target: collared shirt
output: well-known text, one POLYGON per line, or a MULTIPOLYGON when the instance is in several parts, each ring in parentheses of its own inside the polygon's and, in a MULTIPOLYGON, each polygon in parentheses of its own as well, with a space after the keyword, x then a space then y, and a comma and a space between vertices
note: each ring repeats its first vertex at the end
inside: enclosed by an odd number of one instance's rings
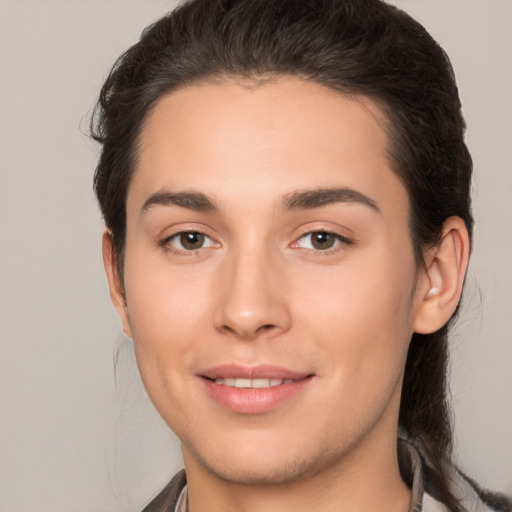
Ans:
MULTIPOLYGON (((439 502, 435 500, 429 495, 425 493, 423 500, 422 507, 410 510, 421 510, 424 512, 443 512, 447 511, 446 507, 445 507, 439 502)), ((187 486, 185 485, 181 492, 179 496, 178 501, 175 507, 174 512, 188 512, 188 501, 187 486)))
POLYGON ((174 510, 174 512, 188 512, 188 497, 187 486, 185 485, 180 494, 174 510))

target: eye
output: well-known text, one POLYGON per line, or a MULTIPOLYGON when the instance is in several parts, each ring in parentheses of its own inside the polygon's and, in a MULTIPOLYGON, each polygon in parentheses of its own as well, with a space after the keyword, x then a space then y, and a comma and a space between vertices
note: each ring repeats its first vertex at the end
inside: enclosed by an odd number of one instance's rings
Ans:
POLYGON ((350 244, 350 241, 340 235, 325 231, 314 231, 306 234, 299 238, 295 245, 301 248, 310 249, 318 251, 325 251, 333 248, 341 244, 341 243, 350 244))
POLYGON ((208 236, 200 232, 194 231, 183 231, 172 236, 165 240, 165 245, 167 245, 178 251, 188 252, 214 246, 215 242, 208 236))

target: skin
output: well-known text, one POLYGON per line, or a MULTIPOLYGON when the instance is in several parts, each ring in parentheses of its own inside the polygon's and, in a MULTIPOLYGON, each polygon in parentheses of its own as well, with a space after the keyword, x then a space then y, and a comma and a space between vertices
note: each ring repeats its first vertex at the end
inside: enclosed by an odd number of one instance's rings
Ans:
POLYGON ((410 207, 405 189, 390 167, 384 115, 370 99, 342 96, 323 87, 294 78, 283 78, 254 88, 232 81, 186 87, 160 100, 142 128, 139 159, 127 196, 127 231, 123 284, 117 272, 110 233, 104 235, 104 256, 112 297, 128 336, 133 338, 139 370, 152 402, 181 441, 189 487, 190 511, 408 510, 411 494, 399 476, 396 453, 397 424, 404 363, 412 332, 433 332, 446 322, 458 303, 470 245, 461 220, 456 218, 447 220, 440 245, 425 253, 425 267, 416 267, 409 227, 410 207), (300 391, 270 411, 254 414, 233 412, 212 399, 200 377, 205 369, 228 364, 252 367, 263 364, 285 367, 311 376, 300 391), (323 204, 289 207, 292 194, 330 189, 356 191, 323 204), (191 250, 181 244, 183 232, 198 232, 206 236, 191 250), (315 245, 311 233, 331 233, 323 245, 315 245), (169 195, 185 192, 196 194, 190 203, 169 195), (197 204, 197 193, 207 197, 211 205, 197 204))

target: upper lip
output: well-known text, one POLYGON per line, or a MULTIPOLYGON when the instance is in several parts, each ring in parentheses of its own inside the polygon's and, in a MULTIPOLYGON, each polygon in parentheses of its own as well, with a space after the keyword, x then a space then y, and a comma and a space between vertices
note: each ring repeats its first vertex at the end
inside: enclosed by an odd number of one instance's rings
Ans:
POLYGON ((266 379, 297 380, 302 380, 312 375, 311 373, 293 370, 287 368, 270 365, 247 366, 239 365, 220 365, 198 372, 199 375, 212 380, 224 378, 266 379))

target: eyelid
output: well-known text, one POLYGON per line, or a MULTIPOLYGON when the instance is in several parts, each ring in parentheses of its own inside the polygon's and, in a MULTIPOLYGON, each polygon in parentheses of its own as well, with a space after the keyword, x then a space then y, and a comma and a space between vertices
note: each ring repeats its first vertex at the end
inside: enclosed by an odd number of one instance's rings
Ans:
POLYGON ((295 240, 291 245, 292 248, 304 249, 312 252, 319 253, 328 254, 340 249, 340 246, 348 247, 354 244, 355 240, 344 235, 335 230, 319 226, 319 227, 310 228, 306 230, 299 236, 295 240), (299 244, 299 240, 317 233, 324 233, 332 236, 337 240, 334 246, 323 250, 310 247, 301 247, 299 244))
POLYGON ((158 245, 162 247, 165 250, 177 255, 192 256, 205 249, 220 247, 220 243, 207 233, 205 229, 198 227, 182 227, 161 240, 158 245), (202 235, 211 242, 206 246, 201 247, 197 249, 188 249, 176 247, 171 244, 171 240, 178 239, 184 233, 196 233, 202 235))

